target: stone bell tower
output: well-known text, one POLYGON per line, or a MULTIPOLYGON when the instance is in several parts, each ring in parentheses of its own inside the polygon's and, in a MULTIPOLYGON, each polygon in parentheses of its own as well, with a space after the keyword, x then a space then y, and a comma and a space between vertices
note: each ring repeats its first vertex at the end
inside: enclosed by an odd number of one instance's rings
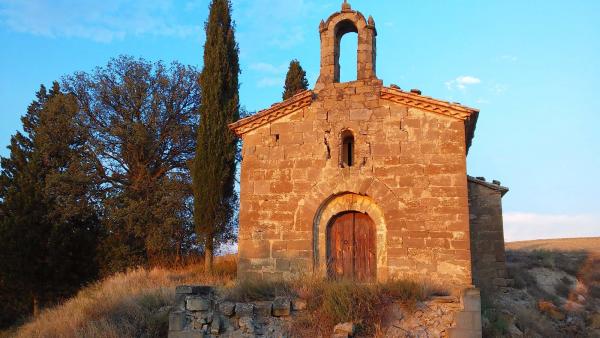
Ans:
POLYGON ((342 38, 345 34, 353 32, 358 34, 357 65, 357 80, 363 80, 376 79, 376 39, 377 33, 374 20, 370 15, 368 21, 359 11, 353 11, 350 5, 345 1, 342 6, 342 11, 336 15, 331 16, 327 21, 321 21, 319 28, 321 43, 321 66, 320 75, 315 90, 319 90, 328 83, 340 83, 340 43, 342 38))

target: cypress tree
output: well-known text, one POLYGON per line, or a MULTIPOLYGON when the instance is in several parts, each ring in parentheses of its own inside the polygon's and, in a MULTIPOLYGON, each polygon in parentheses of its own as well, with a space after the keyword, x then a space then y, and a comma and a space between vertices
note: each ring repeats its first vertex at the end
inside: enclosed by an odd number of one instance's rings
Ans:
POLYGON ((236 163, 236 155, 238 151, 238 140, 228 128, 228 124, 239 120, 239 110, 238 77, 240 70, 234 24, 231 18, 231 4, 229 0, 213 0, 209 7, 209 18, 205 25, 206 39, 204 50, 204 67, 200 76, 200 85, 202 92, 202 103, 200 109, 200 125, 198 131, 196 153, 192 171, 194 198, 194 216, 196 232, 205 249, 205 267, 207 272, 212 272, 212 259, 215 247, 220 242, 231 238, 235 206, 237 198, 234 188, 236 163))
POLYGON ((283 100, 287 100, 296 94, 307 89, 308 89, 308 82, 306 78, 306 73, 301 66, 299 61, 294 59, 290 63, 288 71, 286 77, 283 95, 283 100))

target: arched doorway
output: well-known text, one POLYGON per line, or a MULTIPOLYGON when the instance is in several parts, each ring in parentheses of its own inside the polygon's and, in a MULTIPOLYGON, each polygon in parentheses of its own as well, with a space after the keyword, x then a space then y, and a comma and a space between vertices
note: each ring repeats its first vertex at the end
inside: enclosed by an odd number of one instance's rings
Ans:
POLYGON ((327 269, 328 277, 332 279, 349 279, 364 282, 368 282, 376 280, 377 276, 377 264, 376 233, 375 224, 368 214, 354 211, 349 211, 338 214, 332 217, 327 227, 327 269))

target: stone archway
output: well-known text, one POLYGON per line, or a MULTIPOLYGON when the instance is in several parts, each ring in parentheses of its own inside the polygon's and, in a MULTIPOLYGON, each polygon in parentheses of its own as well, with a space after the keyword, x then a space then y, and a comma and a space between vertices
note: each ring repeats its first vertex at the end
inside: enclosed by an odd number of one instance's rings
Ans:
POLYGON ((375 236, 377 276, 377 280, 381 281, 387 279, 387 244, 386 246, 387 230, 383 210, 370 197, 348 192, 340 194, 333 195, 326 199, 318 209, 313 221, 313 246, 315 272, 323 276, 327 276, 327 227, 332 218, 345 212, 355 212, 367 214, 375 225, 375 236))

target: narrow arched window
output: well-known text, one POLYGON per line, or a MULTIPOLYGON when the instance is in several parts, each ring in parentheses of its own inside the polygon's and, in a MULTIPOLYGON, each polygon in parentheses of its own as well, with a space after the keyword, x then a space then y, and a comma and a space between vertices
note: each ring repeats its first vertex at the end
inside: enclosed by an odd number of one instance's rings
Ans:
POLYGON ((355 147, 354 136, 351 131, 346 130, 342 134, 342 138, 341 157, 342 161, 341 162, 343 167, 349 167, 353 166, 354 162, 354 155, 355 147))

